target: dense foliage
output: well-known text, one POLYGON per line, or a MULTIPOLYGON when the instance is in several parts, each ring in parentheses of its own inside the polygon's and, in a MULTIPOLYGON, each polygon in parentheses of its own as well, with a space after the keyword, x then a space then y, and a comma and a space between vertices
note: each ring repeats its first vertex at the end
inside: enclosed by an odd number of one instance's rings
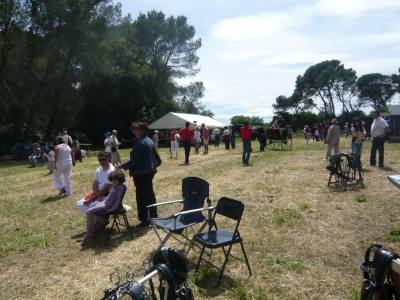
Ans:
POLYGON ((178 86, 175 79, 196 74, 198 60, 197 51, 201 46, 201 40, 195 37, 195 28, 187 23, 186 16, 166 17, 162 12, 152 11, 141 15, 135 20, 121 14, 121 6, 110 0, 0 0, 0 129, 1 151, 18 141, 27 141, 37 134, 48 141, 63 128, 67 127, 84 140, 99 141, 106 130, 114 128, 126 133, 131 121, 141 119, 151 121, 170 111, 194 112, 211 114, 199 101, 205 89, 200 81, 185 87, 178 86))

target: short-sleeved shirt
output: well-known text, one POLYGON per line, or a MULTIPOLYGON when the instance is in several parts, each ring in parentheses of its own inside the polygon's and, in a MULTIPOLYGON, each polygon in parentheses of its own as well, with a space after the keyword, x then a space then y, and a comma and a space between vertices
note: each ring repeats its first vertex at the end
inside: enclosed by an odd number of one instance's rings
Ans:
POLYGON ((105 148, 105 152, 111 152, 111 148, 110 139, 108 136, 104 141, 105 148))
POLYGON ((179 133, 175 130, 171 130, 169 133, 170 141, 175 141, 176 137, 176 134, 179 133))
POLYGON ((184 127, 182 130, 181 128, 180 135, 183 142, 187 142, 192 141, 193 137, 193 133, 192 129, 188 127, 184 127))
POLYGON ((251 128, 247 126, 244 126, 240 128, 240 133, 242 140, 250 140, 251 142, 252 136, 252 130, 251 128))
POLYGON ((102 166, 100 166, 96 169, 95 174, 95 180, 99 181, 98 182, 98 188, 99 190, 103 189, 106 184, 111 184, 111 183, 108 178, 108 175, 115 170, 115 167, 111 164, 110 164, 108 169, 104 170, 102 166))
POLYGON ((381 136, 383 136, 385 132, 384 131, 385 128, 389 126, 388 125, 386 121, 381 117, 375 118, 371 126, 371 135, 373 138, 381 136))
POLYGON ((207 128, 206 126, 202 128, 202 132, 201 132, 203 139, 208 139, 209 137, 209 131, 208 126, 207 128))
POLYGON ((56 146, 56 147, 58 150, 58 163, 71 162, 72 162, 71 152, 71 148, 66 144, 64 143, 56 146))

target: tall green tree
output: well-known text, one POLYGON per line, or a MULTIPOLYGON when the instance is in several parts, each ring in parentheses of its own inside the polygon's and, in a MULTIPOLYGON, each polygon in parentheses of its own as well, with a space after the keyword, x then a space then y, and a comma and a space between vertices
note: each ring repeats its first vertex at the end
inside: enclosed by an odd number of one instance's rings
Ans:
POLYGON ((375 109, 385 109, 393 97, 396 91, 395 85, 391 76, 385 75, 378 73, 370 73, 372 74, 367 74, 360 77, 357 82, 358 96, 358 105, 361 107, 369 106, 375 109))

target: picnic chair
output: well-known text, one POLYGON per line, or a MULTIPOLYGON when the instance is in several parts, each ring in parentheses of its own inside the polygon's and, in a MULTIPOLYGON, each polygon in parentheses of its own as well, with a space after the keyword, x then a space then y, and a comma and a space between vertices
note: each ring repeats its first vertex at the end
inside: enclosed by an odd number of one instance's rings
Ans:
POLYGON ((244 204, 237 200, 232 199, 225 197, 219 198, 219 200, 212 216, 208 220, 209 227, 207 232, 200 232, 195 235, 195 242, 199 244, 202 248, 200 256, 197 263, 196 270, 198 270, 202 261, 206 262, 220 271, 216 286, 219 286, 227 263, 230 256, 234 258, 245 262, 247 266, 250 276, 252 276, 252 271, 243 244, 243 240, 239 232, 239 226, 244 209, 244 204), (225 258, 222 267, 217 266, 209 260, 203 259, 203 256, 205 248, 211 249, 222 248, 225 258), (236 221, 236 225, 233 232, 222 229, 219 230, 215 221, 218 214, 219 215, 236 221), (234 244, 240 244, 244 259, 232 255, 231 251, 234 244))
MULTIPOLYGON (((180 242, 186 247, 187 242, 189 242, 189 247, 187 251, 188 253, 194 244, 193 236, 190 238, 186 232, 190 230, 194 233, 196 233, 195 228, 196 225, 202 224, 200 230, 202 230, 206 225, 206 218, 201 213, 209 208, 204 208, 204 201, 209 197, 209 183, 201 178, 195 177, 187 177, 182 180, 182 198, 184 199, 158 203, 147 206, 148 210, 155 207, 172 204, 182 203, 183 207, 181 211, 168 217, 160 218, 150 218, 149 222, 156 234, 160 242, 159 248, 163 247, 171 237, 180 242), (162 235, 159 231, 165 232, 164 239, 162 235)), ((208 199, 209 207, 211 202, 208 199)))
POLYGON ((133 234, 127 217, 126 213, 131 210, 131 207, 127 205, 123 204, 123 201, 127 188, 125 184, 123 186, 123 190, 120 201, 119 200, 119 205, 117 209, 113 211, 105 213, 98 213, 98 215, 104 216, 108 216, 112 218, 111 227, 109 228, 113 229, 116 228, 119 234, 121 232, 120 227, 121 226, 125 226, 132 238, 133 234))

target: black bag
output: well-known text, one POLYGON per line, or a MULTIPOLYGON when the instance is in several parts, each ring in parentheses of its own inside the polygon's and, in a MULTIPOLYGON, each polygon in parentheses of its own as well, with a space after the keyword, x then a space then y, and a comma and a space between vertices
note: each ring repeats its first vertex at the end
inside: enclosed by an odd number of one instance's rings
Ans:
POLYGON ((364 261, 361 267, 363 274, 363 280, 361 290, 361 296, 360 300, 399 300, 395 293, 395 292, 390 270, 392 260, 398 258, 398 254, 382 248, 382 246, 378 244, 374 244, 366 250, 364 261), (370 258, 372 250, 374 252, 372 261, 370 258))

